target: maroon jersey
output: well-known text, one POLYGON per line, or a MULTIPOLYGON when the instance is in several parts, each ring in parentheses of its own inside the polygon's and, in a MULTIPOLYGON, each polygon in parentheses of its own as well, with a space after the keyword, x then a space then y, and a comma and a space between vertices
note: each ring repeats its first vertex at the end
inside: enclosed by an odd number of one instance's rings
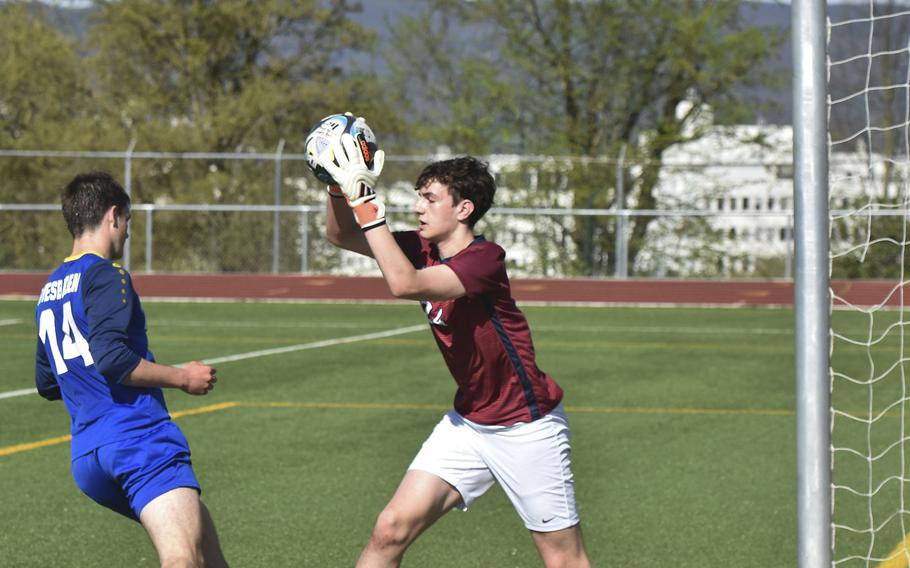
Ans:
POLYGON ((440 259, 437 247, 414 232, 395 232, 395 238, 405 254, 417 269, 446 263, 457 276, 467 292, 466 296, 451 300, 435 302, 420 302, 426 312, 436 341, 450 371, 458 386, 454 402, 455 410, 467 419, 482 424, 506 425, 534 420, 549 413, 561 400, 563 391, 555 381, 537 367, 529 325, 511 295, 510 283, 505 269, 503 248, 479 236, 466 248, 450 258, 440 259))

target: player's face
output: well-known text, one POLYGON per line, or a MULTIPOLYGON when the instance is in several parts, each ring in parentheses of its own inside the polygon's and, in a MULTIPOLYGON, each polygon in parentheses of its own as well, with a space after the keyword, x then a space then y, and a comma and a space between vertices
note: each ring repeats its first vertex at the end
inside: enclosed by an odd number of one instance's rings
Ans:
POLYGON ((113 229, 112 240, 112 259, 118 259, 122 258, 125 246, 125 243, 129 236, 128 231, 128 224, 131 218, 131 214, 128 209, 124 211, 115 210, 115 215, 116 223, 113 229))
POLYGON ((457 212, 454 200, 447 186, 434 181, 418 189, 418 199, 414 207, 414 211, 417 215, 419 224, 417 230, 420 236, 432 242, 437 242, 444 239, 451 234, 458 226, 457 212))

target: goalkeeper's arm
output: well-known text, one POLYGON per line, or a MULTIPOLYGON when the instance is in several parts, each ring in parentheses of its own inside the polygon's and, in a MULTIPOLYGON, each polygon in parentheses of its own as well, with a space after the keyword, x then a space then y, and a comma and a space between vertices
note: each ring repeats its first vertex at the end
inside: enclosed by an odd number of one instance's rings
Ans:
POLYGON ((341 248, 367 256, 373 257, 371 249, 343 194, 339 197, 329 191, 326 204, 326 238, 333 244, 341 248))
POLYGON ((352 137, 346 133, 338 140, 332 154, 335 159, 329 159, 327 153, 318 157, 319 162, 339 184, 345 199, 345 205, 351 209, 346 215, 341 208, 341 200, 331 190, 327 210, 327 235, 330 241, 337 245, 375 258, 393 295, 399 298, 437 301, 457 298, 467 294, 464 286, 452 269, 443 264, 418 270, 409 261, 392 235, 384 218, 384 205, 376 196, 373 188, 382 170, 385 155, 381 150, 376 153, 373 169, 367 166, 352 137), (360 233, 361 242, 351 233, 360 233))
POLYGON ((392 294, 398 298, 418 300, 440 301, 458 298, 467 293, 461 281, 452 269, 443 264, 420 269, 416 269, 405 255, 386 225, 381 225, 364 233, 368 243, 392 294))

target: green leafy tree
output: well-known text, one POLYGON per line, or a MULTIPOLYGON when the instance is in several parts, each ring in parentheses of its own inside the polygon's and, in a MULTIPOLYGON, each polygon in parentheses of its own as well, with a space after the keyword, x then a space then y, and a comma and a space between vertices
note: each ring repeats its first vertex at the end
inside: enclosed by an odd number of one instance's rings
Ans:
MULTIPOLYGON (((399 103, 403 106, 410 100, 417 141, 436 139, 461 152, 515 151, 565 156, 607 158, 598 162, 574 159, 557 164, 558 172, 569 180, 575 208, 605 208, 615 205, 616 193, 608 190, 616 180, 615 159, 625 146, 627 162, 638 166, 623 171, 628 207, 656 209, 655 189, 664 153, 673 146, 704 134, 703 114, 707 108, 721 121, 734 122, 748 115, 751 104, 740 97, 742 88, 769 81, 763 67, 781 41, 781 33, 751 26, 742 20, 742 2, 734 0, 673 2, 656 0, 636 2, 613 0, 582 2, 569 0, 431 0, 423 12, 402 21, 394 36, 392 68, 397 74, 399 103), (473 41, 463 42, 464 34, 450 33, 455 25, 465 29, 473 41)), ((590 276, 612 273, 613 219, 590 217, 577 222, 571 234, 579 253, 577 271, 590 276)), ((635 216, 630 225, 629 264, 633 265, 653 216, 635 216)))
MULTIPOLYGON (((137 0, 102 2, 93 19, 89 36, 94 70, 110 127, 109 141, 112 146, 125 149, 134 140, 136 150, 230 152, 272 152, 281 140, 285 140, 284 152, 301 152, 307 130, 323 115, 350 109, 359 113, 378 116, 382 96, 367 72, 359 71, 352 58, 369 53, 375 38, 348 17, 357 6, 343 0, 227 0, 218 2, 137 0)), ((272 199, 272 163, 212 159, 204 161, 139 161, 135 167, 134 197, 140 201, 268 204, 272 199)), ((266 268, 271 260, 260 252, 268 249, 271 237, 271 216, 224 214, 202 216, 178 215, 169 224, 156 224, 156 246, 176 263, 191 234, 196 236, 183 260, 204 270, 254 271, 266 268)), ((284 191, 287 199, 297 194, 284 191)))
MULTIPOLYGON (((17 150, 64 149, 89 146, 100 127, 85 76, 85 68, 77 53, 76 46, 51 25, 46 9, 37 3, 9 2, 0 4, 0 53, 4 54, 0 63, 0 148, 17 150)), ((49 268, 69 252, 69 238, 59 213, 52 211, 35 213, 0 212, 0 268, 49 268)), ((0 163, 0 203, 59 203, 58 195, 72 161, 53 158, 1 158, 0 163)))

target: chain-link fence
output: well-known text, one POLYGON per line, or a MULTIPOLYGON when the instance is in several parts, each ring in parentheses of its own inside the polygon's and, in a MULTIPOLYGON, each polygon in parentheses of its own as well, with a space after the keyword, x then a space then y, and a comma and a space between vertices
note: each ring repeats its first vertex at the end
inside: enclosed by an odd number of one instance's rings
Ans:
MULTIPOLYGON (((722 214, 703 211, 665 211, 493 208, 478 230, 507 249, 509 269, 514 275, 548 277, 579 275, 577 244, 572 240, 571 229, 593 220, 623 225, 628 218, 646 215, 655 216, 654 237, 640 253, 631 270, 611 274, 620 277, 713 277, 734 275, 745 277, 790 278, 791 253, 788 230, 769 233, 783 244, 761 255, 749 251, 765 237, 759 228, 752 234, 743 231, 738 242, 725 232, 711 229, 722 218, 738 217, 755 221, 789 220, 790 212, 722 214), (708 243, 685 233, 690 226, 699 234, 717 239, 708 243)), ((337 249, 323 238, 324 210, 322 205, 275 206, 265 205, 170 205, 134 204, 128 249, 123 262, 131 271, 148 272, 374 274, 374 263, 337 249)), ((24 224, 34 227, 27 239, 4 239, 2 270, 45 270, 53 268, 68 253, 71 242, 56 204, 0 204, 0 227, 24 224)), ((413 216, 406 207, 387 208, 387 217, 393 230, 414 229, 413 216)))
MULTIPOLYGON (((609 160, 524 156, 487 156, 498 185, 495 206, 478 225, 476 230, 505 247, 510 271, 515 276, 559 277, 714 278, 721 277, 790 278, 792 259, 792 168, 788 163, 750 162, 728 163, 663 163, 652 195, 655 206, 640 209, 641 194, 636 192, 635 173, 648 165, 609 160)), ((0 270, 49 270, 68 254, 72 242, 59 212, 58 190, 78 171, 107 170, 120 178, 132 197, 133 219, 124 263, 134 272, 376 274, 373 262, 335 248, 323 237, 325 188, 310 174, 303 155, 282 153, 280 144, 272 153, 217 153, 0 151, 0 270), (15 171, 42 172, 32 187, 22 188, 15 171)), ((400 230, 414 229, 413 183, 426 163, 446 156, 388 156, 380 190, 386 202, 390 227, 400 230)))

